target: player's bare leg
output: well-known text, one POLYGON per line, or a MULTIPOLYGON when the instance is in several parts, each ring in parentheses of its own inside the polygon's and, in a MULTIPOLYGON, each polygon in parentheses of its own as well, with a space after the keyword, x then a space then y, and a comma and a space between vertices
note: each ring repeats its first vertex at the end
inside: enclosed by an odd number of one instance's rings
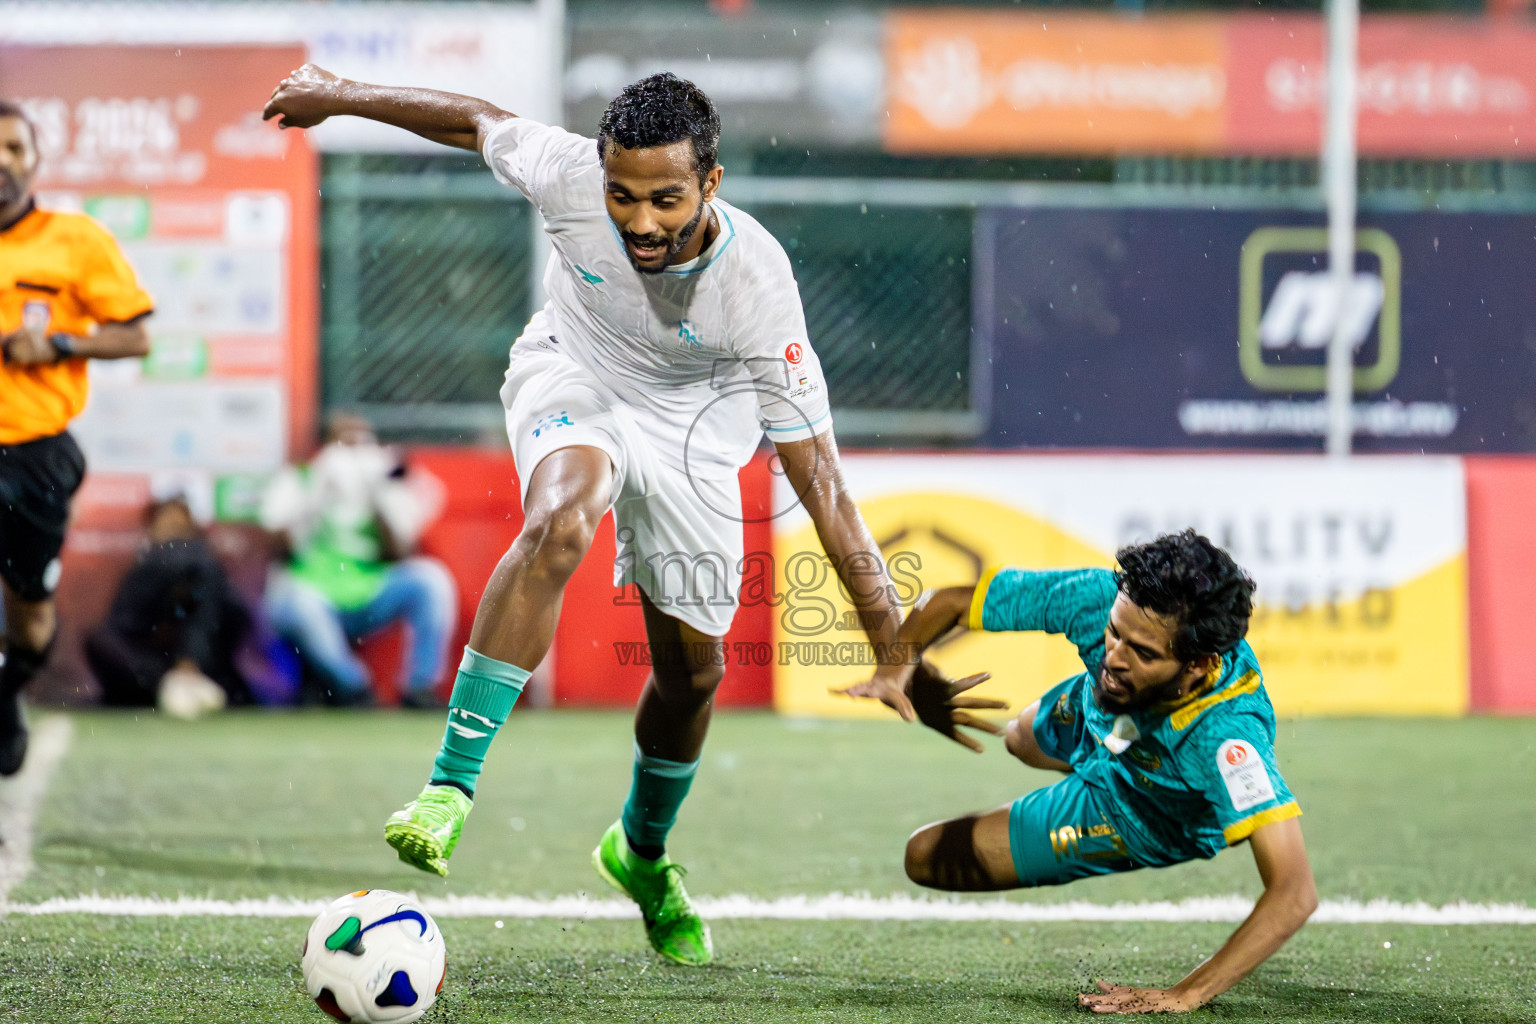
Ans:
POLYGON ((989 891, 1018 888, 1020 884, 1010 844, 1009 826, 1010 804, 992 811, 968 815, 929 824, 917 830, 908 840, 905 857, 905 869, 909 878, 919 885, 947 891, 989 891))
POLYGON ((595 867, 606 880, 639 903, 650 943, 661 955, 681 965, 704 965, 712 960, 712 944, 707 926, 692 907, 682 883, 683 869, 665 854, 665 840, 694 777, 712 713, 715 692, 723 676, 723 641, 664 613, 642 592, 642 602, 653 667, 642 691, 635 718, 636 759, 632 789, 619 822, 610 827, 592 856, 595 867))
POLYGON ((710 636, 663 612, 642 591, 641 601, 654 668, 642 691, 636 710, 635 735, 637 745, 645 755, 684 763, 698 760, 712 716, 715 692, 724 676, 724 639, 710 636))
POLYGON ((528 486, 523 528, 492 573, 478 607, 469 640, 470 647, 488 657, 532 670, 542 661, 551 646, 566 585, 590 547, 595 532, 610 504, 613 468, 606 453, 595 447, 580 446, 556 450, 537 464, 528 486))
POLYGON ((29 738, 21 697, 24 688, 46 662, 57 628, 55 608, 52 600, 22 601, 8 585, 0 584, 3 594, 6 634, 5 664, 0 673, 0 776, 10 776, 20 770, 24 761, 29 738))
POLYGON ((389 817, 384 834, 404 862, 443 876, 468 814, 486 753, 533 669, 545 658, 553 639, 566 585, 590 547, 595 530, 609 506, 614 471, 606 453, 592 446, 559 449, 539 462, 530 479, 525 502, 523 528, 494 571, 482 596, 450 701, 446 731, 429 782, 417 799, 389 817))

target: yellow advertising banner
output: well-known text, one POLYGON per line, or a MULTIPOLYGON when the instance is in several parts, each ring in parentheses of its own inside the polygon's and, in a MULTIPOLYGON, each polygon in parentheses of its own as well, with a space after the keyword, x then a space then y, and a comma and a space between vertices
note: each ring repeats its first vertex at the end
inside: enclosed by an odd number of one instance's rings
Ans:
MULTIPOLYGON (((898 599, 908 608, 924 589, 975 584, 987 569, 1002 565, 1035 568, 1112 567, 1118 547, 1192 525, 1228 550, 1259 584, 1250 636, 1278 714, 1454 714, 1468 707, 1464 474, 1459 460, 1448 458, 1361 458, 1343 465, 1308 457, 1073 457, 979 455, 849 455, 843 471, 887 563, 898 599)), ((781 712, 804 715, 879 716, 887 710, 830 692, 872 673, 872 653, 806 516, 798 511, 780 518, 774 544, 781 599, 775 624, 775 705, 781 712)), ((1007 699, 1015 712, 1082 667, 1072 646, 1056 635, 964 633, 931 649, 930 659, 954 676, 989 670, 994 678, 977 692, 1007 699)))

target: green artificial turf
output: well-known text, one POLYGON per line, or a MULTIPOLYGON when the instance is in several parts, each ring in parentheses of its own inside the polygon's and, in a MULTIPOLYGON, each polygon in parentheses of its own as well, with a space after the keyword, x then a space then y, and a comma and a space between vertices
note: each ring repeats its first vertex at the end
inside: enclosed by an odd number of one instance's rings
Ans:
MULTIPOLYGON (((1165 984, 1214 948, 1228 933, 1227 925, 1073 924, 1030 925, 719 921, 714 929, 721 957, 711 968, 691 969, 668 965, 648 954, 636 921, 509 921, 499 930, 487 919, 441 921, 450 952, 448 983, 427 1024, 517 1021, 923 1022, 944 1021, 1084 1021, 1074 994, 1101 974, 1125 983, 1165 984)), ((7 923, 0 948, 0 1021, 75 1022, 265 1021, 325 1024, 300 990, 297 954, 305 923, 294 920, 53 918, 7 923)), ((1536 1019, 1530 931, 1511 927, 1454 928, 1311 925, 1253 976, 1191 1019, 1229 1022, 1313 1021, 1430 1024, 1509 1024, 1536 1019)))
MULTIPOLYGON (((37 826, 32 874, 10 894, 20 904, 82 894, 326 898, 367 886, 438 895, 613 895, 593 875, 586 856, 624 799, 631 756, 627 714, 518 713, 499 737, 447 883, 402 867, 380 838, 383 817, 420 789, 443 726, 438 714, 233 714, 194 724, 126 714, 76 714, 74 743, 55 776, 37 826)), ((1127 983, 1169 984, 1216 948, 1231 924, 1000 924, 716 921, 717 966, 700 971, 668 967, 648 953, 637 921, 442 920, 450 952, 450 982, 429 1021, 1080 1020, 1071 996, 1096 975, 1127 983)), ((720 714, 672 845, 695 895, 918 894, 901 873, 902 844, 913 827, 942 816, 998 805, 1052 778, 1013 763, 996 742, 979 758, 916 727, 892 723, 799 722, 762 714, 720 714)), ((1371 720, 1282 721, 1278 743, 1283 771, 1306 811, 1303 822, 1322 898, 1536 903, 1529 823, 1536 819, 1536 721, 1488 720, 1371 720)), ((303 920, 10 915, 0 926, 0 1021, 325 1021, 299 991, 297 955, 303 920)), ((1309 925, 1289 946, 1199 1017, 1212 1021, 1536 1021, 1536 927, 1309 925)), ((1251 856, 1241 847, 1211 861, 1013 895, 1020 900, 1156 900, 1259 892, 1251 856)))

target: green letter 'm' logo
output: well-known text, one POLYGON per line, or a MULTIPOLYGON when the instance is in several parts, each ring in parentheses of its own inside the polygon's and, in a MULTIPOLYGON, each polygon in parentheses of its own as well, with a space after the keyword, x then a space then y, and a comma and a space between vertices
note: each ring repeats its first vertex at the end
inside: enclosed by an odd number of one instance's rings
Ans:
MULTIPOLYGON (((1265 360, 1264 351, 1292 346, 1325 351, 1337 317, 1338 298, 1327 273, 1288 272, 1281 279, 1266 308, 1263 292, 1264 257, 1274 253, 1323 253, 1328 249, 1326 228, 1265 227, 1254 231, 1243 245, 1240 262, 1239 357, 1243 375, 1256 389, 1283 392, 1326 391, 1326 365, 1279 365, 1265 360)), ((1356 250, 1375 254, 1380 264, 1380 275, 1355 273, 1345 304, 1345 330, 1351 334, 1356 350, 1366 340, 1379 312, 1378 357, 1373 365, 1354 367, 1354 391, 1366 392, 1384 389, 1398 374, 1401 356, 1401 254, 1394 240, 1381 229, 1368 228, 1356 230, 1356 250)))

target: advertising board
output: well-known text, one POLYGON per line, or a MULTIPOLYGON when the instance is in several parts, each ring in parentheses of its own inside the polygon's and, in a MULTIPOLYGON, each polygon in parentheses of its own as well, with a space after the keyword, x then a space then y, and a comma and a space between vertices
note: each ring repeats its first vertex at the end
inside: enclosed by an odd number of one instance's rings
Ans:
MULTIPOLYGON (((531 2, 331 3, 273 2, 269 3, 113 2, 84 4, 0 1, 0 42, 40 46, 128 45, 177 47, 279 45, 302 48, 282 73, 310 60, 344 77, 383 84, 420 86, 479 96, 516 113, 549 121, 560 118, 556 88, 560 27, 531 2)), ((310 142, 322 151, 442 152, 439 145, 389 126, 353 118, 335 118, 314 128, 310 142)), ((229 96, 238 90, 245 107, 259 109, 282 74, 259 81, 227 83, 229 96)))
MULTIPOLYGON (((907 8, 887 12, 886 55, 889 115, 881 125, 885 146, 897 153, 1174 153, 1294 155, 1319 151, 1326 69, 1323 19, 1307 13, 1118 15, 907 8)), ((1536 140, 1536 30, 1510 21, 1420 15, 1364 17, 1359 30, 1359 150, 1362 155, 1388 157, 1438 156, 1523 158, 1536 140)))
MULTIPOLYGON (((1458 714, 1468 703, 1465 496, 1461 460, 1449 458, 1372 458, 1341 462, 1309 457, 1164 456, 888 455, 855 454, 844 457, 843 472, 888 566, 900 602, 909 605, 927 588, 974 585, 989 568, 1003 565, 1037 569, 1111 566, 1118 547, 1191 526, 1228 550, 1258 583, 1249 640, 1258 656, 1278 714, 1458 714)), ((878 716, 887 710, 828 692, 871 675, 870 651, 802 510, 776 521, 775 698, 778 709, 792 714, 878 716)), ((1059 635, 965 633, 933 650, 933 661, 954 676, 989 670, 994 678, 977 691, 1009 700, 1015 713, 1063 678, 1084 671, 1075 650, 1059 635)))
MULTIPOLYGON (((990 444, 1003 447, 1047 447, 1320 450, 1326 427, 1323 368, 1334 296, 1326 284, 1326 236, 1322 215, 1278 210, 1060 209, 993 209, 979 217, 975 263, 979 298, 973 321, 991 345, 993 385, 990 444)), ((1536 258, 1536 219, 1529 215, 1423 213, 1362 214, 1348 317, 1355 344, 1355 448, 1363 452, 1460 453, 1536 451, 1536 348, 1536 297, 1526 284, 1526 269, 1536 258)))
POLYGON ((111 230, 157 306, 150 327, 154 347, 148 359, 91 363, 93 398, 74 427, 95 472, 143 472, 185 469, 211 473, 269 471, 287 459, 291 440, 310 437, 315 411, 317 165, 305 135, 261 122, 256 97, 303 56, 296 47, 6 47, 0 57, 0 93, 16 98, 37 122, 41 160, 37 186, 42 206, 85 210, 111 230))
POLYGON ((698 84, 716 104, 722 116, 722 136, 729 146, 750 142, 757 146, 852 145, 877 143, 884 110, 884 60, 881 48, 881 20, 877 14, 845 10, 828 17, 779 12, 748 12, 725 20, 707 13, 678 10, 663 18, 643 5, 616 5, 571 12, 569 56, 564 74, 565 125, 573 131, 594 135, 603 109, 626 84, 657 71, 667 70, 698 84))

